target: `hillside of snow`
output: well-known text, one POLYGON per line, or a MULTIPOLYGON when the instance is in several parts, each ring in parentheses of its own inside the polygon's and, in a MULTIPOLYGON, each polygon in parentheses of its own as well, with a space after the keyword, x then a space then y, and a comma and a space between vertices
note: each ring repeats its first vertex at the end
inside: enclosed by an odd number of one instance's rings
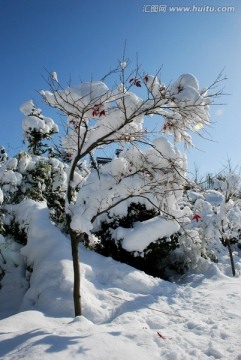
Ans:
POLYGON ((101 256, 80 246, 82 280, 81 284, 82 296, 83 316, 74 318, 72 298, 72 271, 71 252, 69 240, 49 221, 48 212, 45 203, 38 203, 28 200, 17 212, 18 221, 27 222, 31 216, 28 244, 21 251, 25 262, 31 270, 28 284, 21 261, 17 267, 10 267, 4 277, 0 294, 0 359, 8 360, 27 359, 36 360, 65 359, 100 360, 120 360, 124 359, 155 360, 223 359, 230 360, 241 360, 240 329, 241 312, 240 308, 241 298, 241 265, 240 254, 234 253, 237 276, 232 278, 227 250, 224 248, 218 264, 207 262, 203 272, 190 272, 177 281, 173 283, 149 276, 129 266, 101 256))

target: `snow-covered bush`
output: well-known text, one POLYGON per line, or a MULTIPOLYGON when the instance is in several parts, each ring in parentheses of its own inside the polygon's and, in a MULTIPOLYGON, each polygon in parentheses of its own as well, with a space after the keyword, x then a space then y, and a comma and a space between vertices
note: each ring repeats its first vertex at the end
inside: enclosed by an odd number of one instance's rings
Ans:
POLYGON ((128 207, 126 216, 114 215, 108 218, 100 224, 101 229, 95 234, 99 240, 94 247, 96 251, 106 256, 110 256, 116 260, 126 263, 144 271, 152 276, 165 277, 165 268, 169 265, 165 260, 169 255, 178 245, 176 234, 162 238, 160 232, 153 234, 153 224, 151 230, 146 228, 146 223, 148 220, 155 219, 158 213, 156 208, 151 208, 150 203, 148 210, 145 204, 132 202, 128 207), (137 223, 143 224, 143 227, 148 233, 142 233, 138 235, 139 244, 145 247, 143 251, 136 251, 136 245, 132 251, 125 249, 123 243, 124 239, 129 246, 130 243, 124 233, 128 231, 132 232, 137 223), (144 241, 150 244, 146 246, 142 244, 144 241), (155 239, 151 241, 150 235, 155 239))
POLYGON ((67 182, 66 165, 53 158, 48 158, 30 154, 25 152, 21 152, 15 157, 6 161, 0 168, 0 181, 2 204, 1 208, 2 228, 2 234, 7 235, 12 235, 18 242, 27 243, 25 232, 20 229, 15 221, 12 209, 12 206, 19 203, 26 198, 32 199, 38 201, 46 201, 49 207, 52 219, 59 225, 63 225, 65 220, 64 211, 64 206, 66 191, 66 180, 67 182))
POLYGON ((16 266, 17 266, 23 263, 22 262, 21 256, 19 253, 21 246, 12 239, 10 238, 6 238, 1 235, 0 236, 0 266, 3 267, 3 265, 10 262, 12 264, 16 266))

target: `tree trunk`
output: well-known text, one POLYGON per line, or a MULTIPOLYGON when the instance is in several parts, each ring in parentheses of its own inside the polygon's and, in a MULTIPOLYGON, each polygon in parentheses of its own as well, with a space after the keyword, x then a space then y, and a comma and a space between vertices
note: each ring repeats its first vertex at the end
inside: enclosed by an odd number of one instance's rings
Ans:
POLYGON ((72 230, 71 233, 71 241, 72 253, 73 265, 74 277, 73 296, 74 304, 75 316, 80 316, 81 314, 81 305, 80 284, 80 271, 79 254, 78 247, 79 243, 78 239, 76 235, 72 230))
POLYGON ((82 313, 81 308, 81 299, 80 282, 81 278, 80 273, 79 250, 78 248, 79 244, 79 235, 77 235, 75 231, 72 230, 70 225, 71 223, 71 216, 67 213, 66 218, 69 230, 71 241, 72 256, 73 264, 74 281, 73 288, 73 292, 74 310, 75 316, 81 316, 82 313))
POLYGON ((231 246, 229 239, 226 240, 226 241, 229 253, 231 265, 232 271, 233 276, 235 276, 235 267, 233 257, 231 246))

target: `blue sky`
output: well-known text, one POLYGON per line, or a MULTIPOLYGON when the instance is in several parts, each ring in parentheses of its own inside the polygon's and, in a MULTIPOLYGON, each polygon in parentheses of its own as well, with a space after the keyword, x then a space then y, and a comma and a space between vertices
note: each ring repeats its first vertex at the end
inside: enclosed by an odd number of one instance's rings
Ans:
MULTIPOLYGON (((201 174, 219 171, 226 162, 227 158, 231 159, 233 165, 241 165, 241 120, 240 115, 241 93, 241 3, 237 0, 153 0, 85 0, 0 0, 0 44, 1 50, 0 85, 0 122, 1 126, 0 143, 5 146, 11 155, 17 153, 22 145, 21 141, 22 135, 21 124, 23 117, 19 110, 20 104, 32 98, 39 107, 43 107, 38 91, 47 87, 44 78, 46 74, 45 69, 57 71, 59 79, 62 83, 67 83, 71 77, 72 84, 92 79, 97 80, 114 67, 122 57, 125 40, 127 44, 126 54, 135 67, 136 55, 146 72, 153 73, 162 66, 161 79, 167 83, 176 80, 180 74, 190 72, 196 76, 203 87, 211 84, 223 68, 228 79, 224 84, 224 92, 230 94, 218 100, 218 104, 211 109, 213 124, 208 130, 208 141, 196 135, 194 140, 198 149, 192 150, 187 153, 191 172, 195 163, 201 174), (195 6, 200 7, 208 6, 213 8, 233 6, 235 12, 184 12, 174 13, 170 11, 170 6, 195 6), (166 12, 151 12, 151 5, 167 5, 166 12)), ((53 112, 46 113, 44 114, 53 116, 53 112)), ((58 116, 54 119, 58 122, 58 116)))

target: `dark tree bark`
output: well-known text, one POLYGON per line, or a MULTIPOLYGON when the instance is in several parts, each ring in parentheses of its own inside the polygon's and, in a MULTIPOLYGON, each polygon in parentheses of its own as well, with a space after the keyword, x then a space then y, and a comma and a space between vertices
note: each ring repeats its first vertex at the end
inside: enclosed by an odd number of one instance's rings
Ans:
POLYGON ((235 270, 235 266, 234 264, 233 255, 231 247, 230 240, 228 239, 227 238, 226 243, 228 248, 230 260, 232 272, 232 273, 234 277, 236 273, 235 270))
POLYGON ((70 215, 67 215, 67 220, 71 241, 72 256, 73 262, 74 283, 73 286, 73 294, 74 308, 75 316, 80 316, 82 315, 81 302, 81 293, 80 289, 81 279, 80 266, 79 255, 79 251, 78 247, 79 245, 80 235, 71 229, 70 225, 71 219, 70 215))

